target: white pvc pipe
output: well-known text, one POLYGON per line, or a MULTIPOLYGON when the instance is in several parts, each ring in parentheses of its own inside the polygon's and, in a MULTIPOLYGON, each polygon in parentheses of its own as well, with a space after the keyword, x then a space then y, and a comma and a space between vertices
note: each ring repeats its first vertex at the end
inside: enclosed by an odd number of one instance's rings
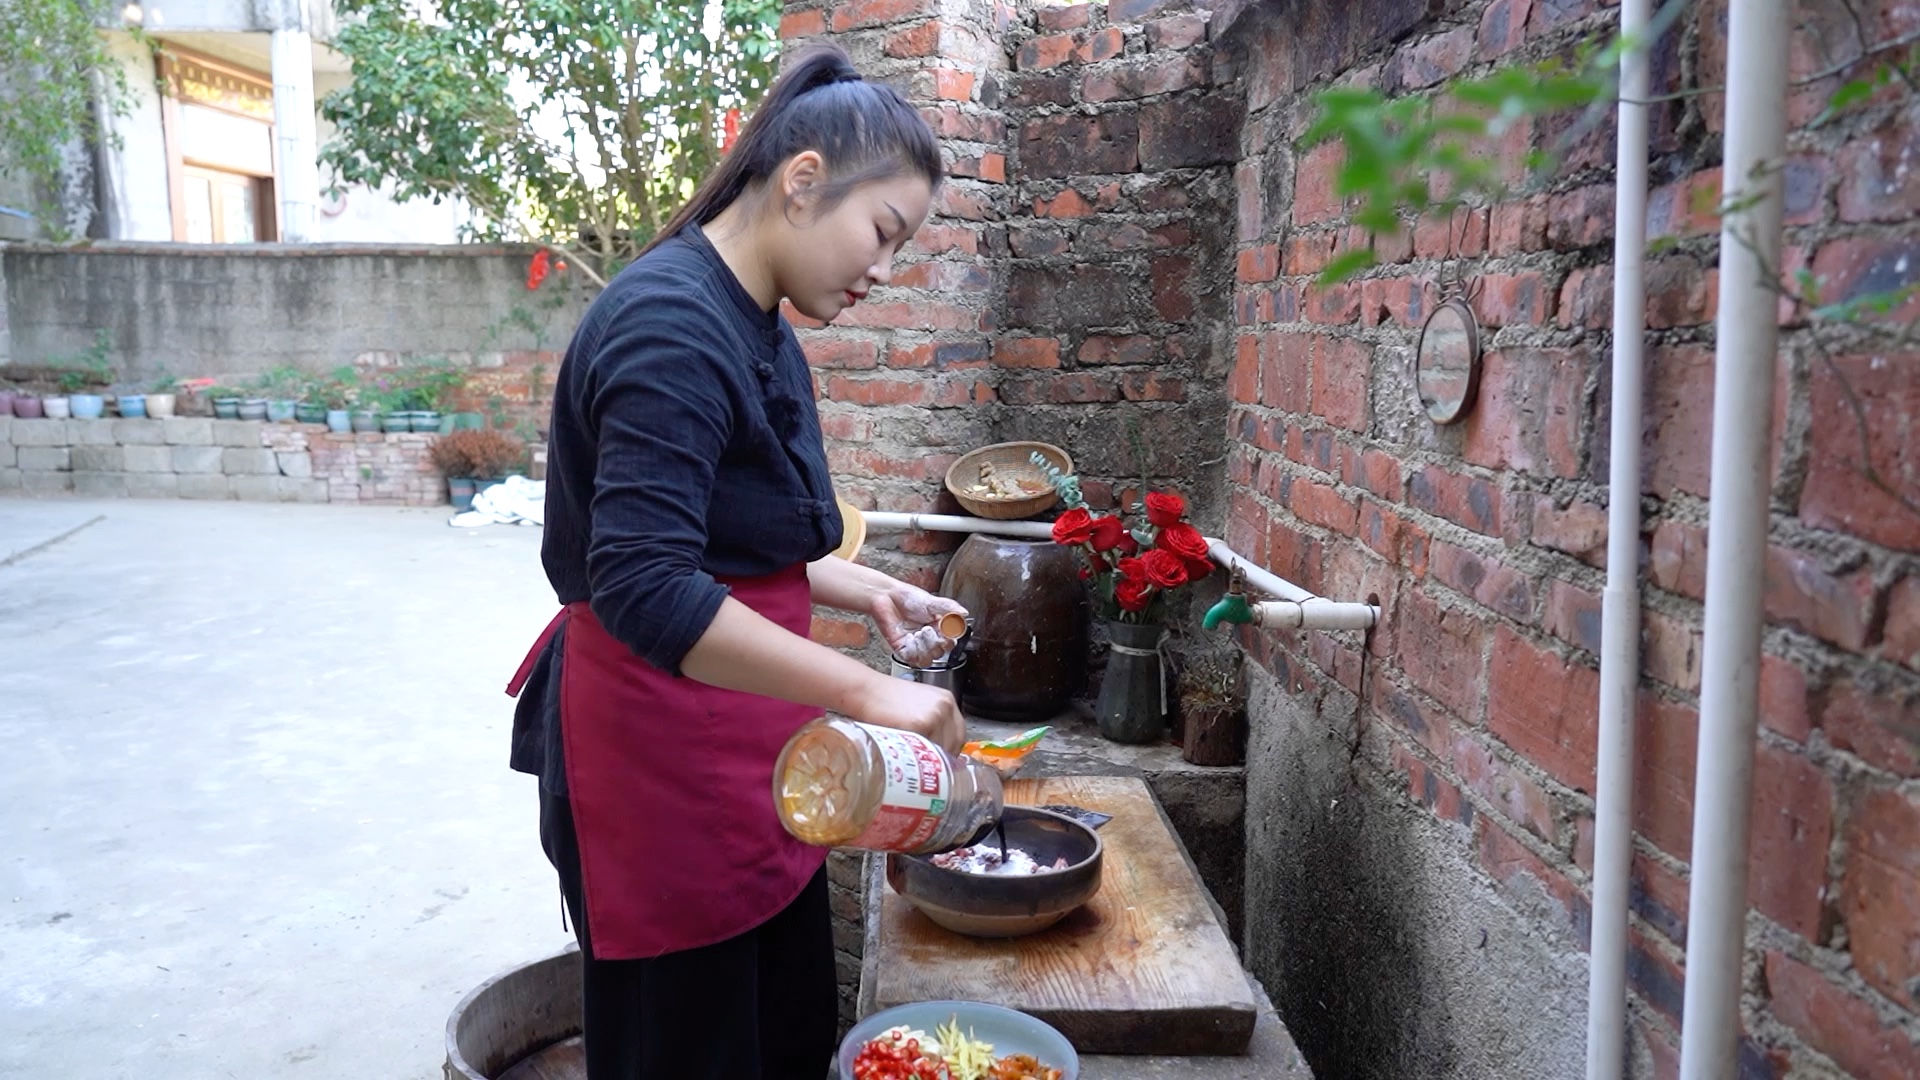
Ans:
POLYGON ((1315 594, 1270 572, 1235 552, 1222 541, 1214 538, 1207 538, 1210 553, 1216 562, 1231 570, 1239 570, 1245 582, 1256 590, 1282 600, 1298 602, 1319 599, 1315 594))
POLYGON ((1304 602, 1288 601, 1265 601, 1252 604, 1255 625, 1266 627, 1286 627, 1316 630, 1365 630, 1375 625, 1378 619, 1379 607, 1363 603, 1344 603, 1315 598, 1304 602))
POLYGON ((1626 972, 1629 887, 1632 848, 1636 702, 1639 677, 1639 565, 1643 349, 1645 296, 1644 268, 1647 174, 1649 59, 1654 42, 1642 40, 1649 22, 1651 0, 1622 0, 1620 34, 1634 46, 1622 51, 1617 136, 1614 304, 1607 577, 1603 601, 1587 1047, 1587 1080, 1621 1080, 1625 1076, 1626 972))
POLYGON ((1699 749, 1695 791, 1680 1080, 1727 1080, 1733 1076, 1740 1021, 1751 783, 1756 721, 1770 466, 1769 447, 1777 344, 1775 279, 1781 238, 1789 18, 1787 4, 1778 1, 1730 4, 1723 182, 1727 200, 1747 204, 1722 216, 1720 252, 1720 304, 1717 319, 1699 749))
POLYGON ((883 531, 915 530, 990 534, 1029 539, 1048 539, 1052 536, 1051 523, 1023 521, 1001 521, 968 516, 870 511, 862 511, 861 515, 869 529, 883 531))
MULTIPOLYGON (((1366 629, 1378 623, 1379 607, 1360 603, 1341 603, 1327 600, 1252 563, 1216 538, 1205 538, 1213 560, 1230 570, 1238 569, 1247 585, 1260 592, 1280 599, 1252 604, 1257 624, 1270 627, 1294 627, 1329 630, 1366 629)), ((1044 522, 990 520, 968 516, 872 511, 860 512, 868 528, 877 531, 919 530, 992 534, 1031 539, 1051 538, 1052 525, 1044 522)))

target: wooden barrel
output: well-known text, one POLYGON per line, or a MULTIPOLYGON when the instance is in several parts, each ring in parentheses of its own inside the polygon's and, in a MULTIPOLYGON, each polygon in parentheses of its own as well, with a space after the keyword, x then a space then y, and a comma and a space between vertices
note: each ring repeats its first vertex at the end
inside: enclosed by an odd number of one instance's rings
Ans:
POLYGON ((941 593, 965 605, 975 619, 961 701, 968 711, 990 719, 1037 722, 1054 718, 1085 685, 1088 644, 1088 602, 1076 551, 1048 540, 1026 540, 975 533, 954 553, 943 578, 941 593))
POLYGON ((584 1080, 586 1073, 579 1038, 582 1028, 582 968, 578 946, 569 946, 558 954, 504 971, 479 985, 460 1001, 447 1022, 444 1080, 584 1080))

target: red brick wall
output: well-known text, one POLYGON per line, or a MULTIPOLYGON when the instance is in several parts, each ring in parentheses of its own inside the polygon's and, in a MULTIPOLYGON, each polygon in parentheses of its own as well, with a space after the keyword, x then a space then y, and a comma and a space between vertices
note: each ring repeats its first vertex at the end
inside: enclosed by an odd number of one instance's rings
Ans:
MULTIPOLYGON (((1202 525, 1283 576, 1342 600, 1378 595, 1386 616, 1365 651, 1358 634, 1243 633, 1238 641, 1262 668, 1248 786, 1278 767, 1274 727, 1306 710, 1310 739, 1355 747, 1332 801, 1374 808, 1355 837, 1397 829, 1424 864, 1458 866, 1442 892, 1386 912, 1395 925, 1313 924, 1284 954, 1248 954, 1312 1057, 1316 1030, 1419 1054, 1428 1031, 1541 1028, 1527 1016, 1463 1018, 1437 998, 1400 1017, 1378 1001, 1315 1002, 1313 978, 1343 978, 1344 942, 1378 937, 1382 957, 1413 960, 1456 895, 1491 894, 1574 997, 1552 1038, 1578 1046, 1590 865, 1599 603, 1604 578, 1613 189, 1611 129, 1577 132, 1552 182, 1450 224, 1430 219, 1374 244, 1381 265, 1346 286, 1311 284, 1328 258, 1364 240, 1331 192, 1337 151, 1297 151, 1312 91, 1336 81, 1414 92, 1456 73, 1558 54, 1617 16, 1597 0, 1357 0, 1349 5, 1140 1, 1027 7, 945 0, 800 0, 782 20, 789 42, 827 37, 912 96, 945 139, 956 177, 888 289, 839 326, 804 330, 841 488, 864 507, 948 508, 938 481, 955 454, 992 439, 1041 437, 1074 453, 1096 500, 1122 497, 1139 472, 1195 496, 1202 525), (1448 243, 1472 261, 1487 352, 1478 406, 1461 426, 1435 429, 1417 408, 1410 357, 1448 243), (1140 431, 1147 461, 1132 460, 1127 424, 1140 431)), ((1920 518, 1864 480, 1848 387, 1866 418, 1866 453, 1880 473, 1920 500, 1920 356, 1842 334, 1831 339, 1843 385, 1784 306, 1769 554, 1743 1077, 1833 1067, 1858 1078, 1920 1075, 1920 654, 1920 518)), ((1656 107, 1650 233, 1679 241, 1649 263, 1643 642, 1631 1008, 1637 1075, 1671 1076, 1676 1065, 1697 717, 1717 233, 1695 193, 1717 191, 1721 100, 1692 94, 1656 107)), ((1832 299, 1920 277, 1920 175, 1904 164, 1914 145, 1912 100, 1892 96, 1839 123, 1811 126, 1836 77, 1793 91, 1787 263, 1823 274, 1832 299)), ((1312 808, 1249 793, 1249 883, 1303 866, 1307 885, 1381 874, 1313 833, 1312 808), (1309 843, 1292 851, 1255 845, 1256 813, 1297 814, 1309 843)), ((1801 78, 1916 28, 1894 0, 1857 0, 1858 29, 1839 0, 1803 0, 1793 62, 1801 78)), ((1725 73, 1725 0, 1708 0, 1685 14, 1654 57, 1657 93, 1716 83, 1725 73)), ((879 566, 931 583, 951 539, 875 536, 879 566)), ((1498 148, 1508 160, 1571 129, 1561 120, 1524 125, 1498 148)), ((1504 977, 1455 957, 1453 981, 1504 977)), ((824 626, 841 644, 865 644, 864 628, 824 626)), ((1402 990, 1387 964, 1376 997, 1402 990)))
MULTIPOLYGON (((1249 112, 1238 173, 1238 274, 1227 541, 1308 588, 1346 599, 1377 592, 1385 613, 1364 666, 1354 635, 1247 633, 1240 641, 1273 674, 1333 710, 1358 699, 1368 762, 1447 827, 1505 893, 1558 896, 1578 927, 1588 898, 1601 589, 1604 582, 1613 188, 1611 127, 1581 136, 1549 186, 1460 219, 1455 237, 1484 286, 1475 305, 1488 343, 1477 407, 1458 428, 1433 428, 1417 412, 1410 355, 1448 239, 1444 220, 1373 242, 1380 266, 1355 283, 1321 288, 1311 279, 1334 253, 1363 242, 1331 192, 1338 151, 1296 152, 1308 92, 1334 81, 1405 92, 1514 58, 1548 56, 1616 18, 1591 0, 1430 4, 1410 0, 1261 12, 1234 28, 1249 112)), ((1783 313, 1775 476, 1769 554, 1750 884, 1752 989, 1742 1075, 1781 1075, 1822 1055, 1855 1077, 1920 1076, 1920 753, 1913 738, 1920 721, 1920 519, 1860 476, 1861 432, 1802 320, 1783 313)), ((1642 668, 1633 939, 1634 1028, 1658 1076, 1672 1075, 1676 1054, 1699 693, 1718 233, 1689 193, 1716 190, 1720 99, 1708 95, 1663 104, 1655 110, 1651 235, 1680 237, 1677 248, 1650 261, 1642 668)), ((1914 151, 1912 98, 1825 127, 1809 126, 1839 78, 1795 90, 1787 196, 1789 266, 1813 265, 1831 300, 1920 278, 1920 186, 1896 162, 1914 151)), ((1832 344, 1867 420, 1868 452, 1881 473, 1920 499, 1920 354, 1888 352, 1843 331, 1832 344)), ((1688 12, 1656 57, 1656 93, 1724 76, 1725 0, 1688 12)), ((1840 3, 1809 0, 1793 54, 1796 78, 1862 53, 1840 3)), ((1861 4, 1870 44, 1913 29, 1887 5, 1861 4)), ((1505 149, 1551 137, 1562 125, 1538 123, 1505 149)))
MULTIPOLYGON (((829 329, 795 318, 814 367, 830 455, 842 493, 862 508, 956 510, 940 484, 947 468, 964 451, 996 440, 1035 439, 1062 446, 1074 457, 1091 501, 1104 506, 1146 478, 1195 497, 1197 519, 1216 531, 1225 516, 1217 498, 1224 434, 1232 158, 1238 109, 1212 95, 1204 15, 1109 20, 1104 6, 1031 10, 953 0, 862 0, 833 4, 790 2, 781 25, 790 49, 826 39, 848 50, 864 73, 901 88, 942 137, 951 174, 928 223, 898 261, 893 282, 829 329), (1206 110, 1213 126, 1188 123, 1188 108, 1206 110)), ((931 586, 957 537, 875 534, 868 562, 931 586)), ((815 633, 852 648, 868 644, 863 624, 822 619, 815 633)))

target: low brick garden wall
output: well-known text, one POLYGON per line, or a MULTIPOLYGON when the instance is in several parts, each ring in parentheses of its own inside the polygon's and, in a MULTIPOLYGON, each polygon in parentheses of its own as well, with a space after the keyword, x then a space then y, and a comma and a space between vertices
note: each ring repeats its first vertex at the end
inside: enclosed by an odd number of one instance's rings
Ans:
POLYGON ((186 418, 153 419, 33 420, 0 417, 0 493, 69 493, 90 497, 142 497, 384 505, 434 505, 448 502, 445 482, 428 457, 435 434, 330 433, 323 425, 186 418))

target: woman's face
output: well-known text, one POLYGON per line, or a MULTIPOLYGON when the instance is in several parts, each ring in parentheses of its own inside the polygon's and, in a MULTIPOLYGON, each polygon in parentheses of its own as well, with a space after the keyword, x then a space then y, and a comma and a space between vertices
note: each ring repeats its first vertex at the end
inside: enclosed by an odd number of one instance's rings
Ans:
MULTIPOLYGON (((776 264, 776 286, 802 315, 829 322, 864 299, 870 289, 890 282, 894 255, 923 223, 930 209, 932 192, 927 181, 916 175, 903 175, 859 185, 842 202, 821 214, 807 206, 806 189, 826 179, 817 168, 804 168, 798 177, 790 166, 787 176, 795 207, 788 213, 776 264)), ((812 154, 802 154, 793 163, 800 166, 812 154)))

